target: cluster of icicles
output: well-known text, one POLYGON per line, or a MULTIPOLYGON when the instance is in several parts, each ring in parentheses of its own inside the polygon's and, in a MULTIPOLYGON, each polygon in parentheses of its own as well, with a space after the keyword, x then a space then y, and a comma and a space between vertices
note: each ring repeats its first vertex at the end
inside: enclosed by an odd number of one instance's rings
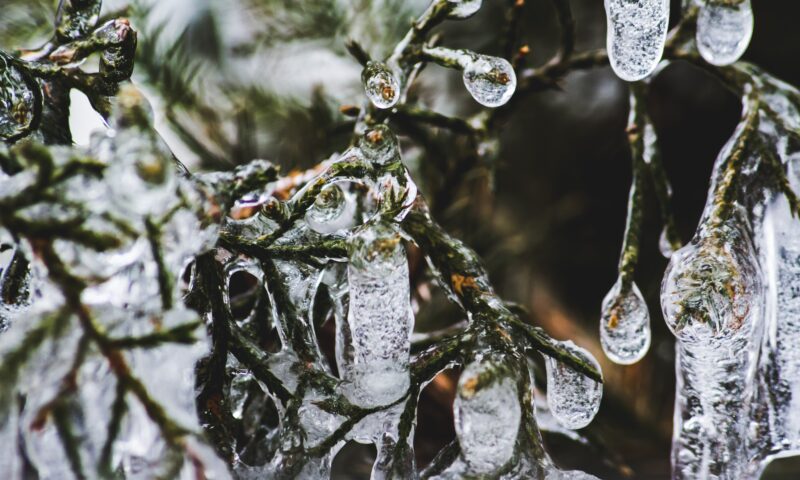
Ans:
MULTIPOLYGON (((645 78, 655 70, 662 57, 668 31, 670 0, 605 0, 607 19, 607 50, 610 64, 619 77, 627 81, 636 81, 645 78)), ((708 63, 718 66, 728 65, 738 60, 749 45, 753 30, 753 14, 750 0, 686 0, 690 4, 699 6, 696 33, 696 41, 699 52, 708 63)))

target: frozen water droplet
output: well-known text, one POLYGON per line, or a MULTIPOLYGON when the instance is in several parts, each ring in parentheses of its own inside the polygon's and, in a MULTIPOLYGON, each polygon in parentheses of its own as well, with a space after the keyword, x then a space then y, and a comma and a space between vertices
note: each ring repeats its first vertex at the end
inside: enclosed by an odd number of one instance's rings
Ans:
POLYGON ((411 331, 413 327, 414 318, 410 303, 410 290, 408 264, 405 251, 399 233, 387 224, 368 225, 351 239, 351 251, 348 275, 350 302, 347 320, 353 343, 352 363, 346 367, 345 377, 352 385, 351 401, 365 407, 385 405, 401 397, 408 389, 410 382, 408 369, 411 331))
POLYGON ((37 86, 24 75, 17 67, 12 64, 12 59, 0 52, 0 138, 6 141, 13 141, 25 135, 30 130, 34 117, 37 86))
POLYGON ((744 0, 734 5, 730 2, 722 2, 718 0, 709 0, 700 10, 697 21, 696 40, 698 49, 703 58, 709 63, 718 66, 728 65, 738 60, 747 48, 753 34, 754 18, 750 0, 744 0))
POLYGON ((306 214, 305 219, 310 228, 319 233, 326 234, 333 233, 341 229, 351 227, 356 205, 352 198, 348 198, 348 194, 344 192, 341 186, 337 184, 333 184, 325 187, 316 198, 315 202, 306 214))
POLYGON ((661 59, 666 39, 669 17, 669 0, 605 0, 607 19, 607 49, 610 63, 617 76, 626 81, 640 80, 653 72, 661 59))
POLYGON ((448 0, 448 3, 451 5, 451 9, 448 14, 448 17, 452 18, 461 19, 467 18, 475 14, 482 6, 482 0, 448 0))
MULTIPOLYGON (((602 385, 568 366, 550 357, 545 357, 547 376, 547 399, 553 416, 564 426, 571 429, 583 428, 591 422, 599 409, 602 396, 602 385)), ((575 355, 591 364, 599 371, 600 367, 596 359, 586 350, 575 345, 571 341, 561 343, 563 347, 569 350, 575 355)))
POLYGON ((366 93, 372 104, 381 109, 385 109, 393 107, 398 101, 400 96, 400 85, 398 79, 384 63, 369 61, 362 73, 362 81, 366 93))
POLYGON ((376 165, 385 165, 400 160, 400 152, 398 139, 392 130, 387 125, 379 124, 367 131, 362 137, 359 142, 360 151, 368 161, 376 165))
POLYGON ((502 58, 482 55, 473 55, 466 64, 463 71, 463 81, 466 88, 477 102, 488 107, 498 107, 507 103, 514 93, 516 86, 516 76, 512 65, 506 60, 502 58))
POLYGON ((633 283, 626 289, 620 276, 603 301, 600 328, 600 336, 602 347, 607 357, 616 363, 626 365, 635 363, 645 356, 651 343, 650 315, 645 301, 637 285, 633 283))
POLYGON ((473 473, 485 474, 495 471, 507 463, 513 455, 521 418, 521 412, 516 381, 505 371, 508 367, 499 363, 497 359, 481 359, 468 365, 460 376, 457 395, 454 404, 455 428, 464 461, 470 466, 473 473))
POLYGON ((658 244, 660 253, 667 259, 670 259, 674 252, 673 248, 668 236, 668 231, 666 227, 664 227, 661 232, 659 238, 659 242, 658 244))
POLYGON ((673 254, 668 265, 662 285, 661 305, 668 328, 683 342, 702 342, 718 336, 734 336, 752 327, 752 311, 758 303, 763 291, 761 277, 751 242, 746 233, 740 230, 732 221, 717 232, 710 234, 700 233, 688 244, 673 254))

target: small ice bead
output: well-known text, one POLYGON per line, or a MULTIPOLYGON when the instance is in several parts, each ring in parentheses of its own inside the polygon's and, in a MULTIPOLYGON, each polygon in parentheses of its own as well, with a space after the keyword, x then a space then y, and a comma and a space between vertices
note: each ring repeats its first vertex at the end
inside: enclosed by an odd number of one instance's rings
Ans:
POLYGON ((494 362, 483 360, 473 362, 466 367, 460 376, 457 395, 454 402, 455 429, 464 461, 470 466, 473 473, 486 474, 497 470, 510 461, 513 454, 520 424, 521 412, 516 381, 505 372, 494 362))
POLYGON ((482 0, 448 0, 451 9, 448 13, 448 18, 462 19, 467 18, 475 14, 482 6, 482 0))
POLYGON ((749 239, 743 238, 743 233, 732 233, 730 229, 726 229, 715 238, 696 238, 672 255, 662 282, 661 305, 666 323, 674 335, 683 342, 706 342, 713 338, 728 338, 749 332, 753 325, 755 315, 764 293, 764 288, 757 259, 749 239))
POLYGON ((516 76, 512 65, 506 60, 502 58, 482 55, 475 55, 466 65, 463 71, 463 81, 467 90, 478 103, 488 107, 498 107, 507 103, 514 93, 516 86, 516 76))
POLYGON ((645 356, 651 343, 650 315, 645 301, 637 285, 632 282, 628 289, 624 288, 621 276, 603 300, 600 327, 600 336, 602 348, 607 357, 617 364, 628 365, 635 363, 645 356))
POLYGON ((383 124, 378 124, 363 134, 359 142, 359 148, 364 157, 372 164, 382 166, 400 160, 400 154, 399 141, 393 131, 387 126, 383 124))
POLYGON ((332 184, 323 188, 316 198, 315 202, 307 212, 305 218, 306 222, 311 229, 319 233, 325 234, 332 233, 340 229, 345 222, 339 221, 345 214, 348 206, 346 195, 340 186, 336 184, 332 184))
POLYGON ((37 87, 27 82, 21 71, 10 62, 8 57, 0 53, 0 139, 7 141, 12 141, 22 137, 31 126, 34 116, 36 96, 34 91, 31 87, 37 87))
POLYGON ((728 4, 734 2, 725 2, 710 0, 700 9, 697 20, 696 41, 699 52, 708 63, 718 66, 724 66, 736 62, 747 48, 752 36, 754 24, 754 18, 750 0, 743 0, 736 5, 728 4))
POLYGON ((618 77, 627 81, 635 81, 646 77, 654 71, 662 57, 668 29, 669 13, 669 0, 604 0, 607 17, 607 49, 611 66, 618 77))
MULTIPOLYGON (((571 429, 578 429, 587 426, 592 420, 598 411, 602 397, 602 384, 597 382, 568 366, 550 357, 545 357, 547 378, 547 401, 553 415, 560 424, 571 429)), ((562 346, 600 371, 599 363, 588 351, 569 342, 562 342, 562 346)))
POLYGON ((362 72, 362 80, 366 93, 372 104, 381 109, 385 109, 393 107, 398 102, 400 87, 398 79, 384 63, 369 61, 362 72))

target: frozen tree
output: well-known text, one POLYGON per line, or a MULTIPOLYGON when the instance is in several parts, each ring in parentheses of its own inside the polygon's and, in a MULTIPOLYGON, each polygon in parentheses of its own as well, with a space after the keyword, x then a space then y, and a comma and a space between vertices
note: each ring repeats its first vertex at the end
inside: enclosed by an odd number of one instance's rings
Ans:
POLYGON ((445 46, 444 40, 485 6, 480 0, 309 2, 254 0, 185 2, 62 0, 57 3, 10 1, 0 25, 17 44, 0 49, 0 208, 0 477, 9 479, 126 478, 330 478, 336 456, 351 442, 375 446, 371 478, 582 479, 596 476, 558 466, 541 433, 556 434, 588 447, 618 475, 630 469, 586 428, 600 411, 604 392, 601 364, 586 347, 552 337, 528 318, 524 308, 500 297, 479 254, 436 220, 456 206, 454 191, 470 183, 468 172, 498 163, 503 127, 528 96, 557 88, 570 72, 609 65, 629 90, 627 140, 632 176, 617 279, 601 304, 598 344, 611 362, 632 366, 648 354, 652 341, 651 311, 636 280, 645 222, 645 194, 655 198, 663 228, 659 248, 669 260, 660 295, 664 320, 676 339, 676 389, 672 449, 672 478, 757 478, 772 458, 800 454, 800 350, 800 280, 799 207, 800 91, 740 59, 754 32, 750 0, 688 1, 671 31, 668 0, 606 0, 607 49, 576 51, 576 25, 569 0, 551 0, 560 43, 552 57, 534 68, 522 36, 525 0, 501 2, 502 20, 487 51, 445 46), (653 81, 672 61, 697 65, 742 99, 742 119, 716 159, 705 208, 693 239, 684 246, 671 208, 672 193, 647 100, 653 81), (454 438, 421 466, 414 445, 422 391, 455 368, 460 373, 451 390, 454 438), (473 114, 447 107, 449 74, 443 69, 434 83, 422 71, 435 65, 459 72, 473 114), (79 116, 70 108, 78 91, 103 121, 83 145, 72 142, 79 116), (448 302, 457 319, 421 328, 421 304, 434 303, 432 291, 448 302), (47 12, 56 22, 34 23, 47 12), (41 48, 20 49, 39 39, 41 48))

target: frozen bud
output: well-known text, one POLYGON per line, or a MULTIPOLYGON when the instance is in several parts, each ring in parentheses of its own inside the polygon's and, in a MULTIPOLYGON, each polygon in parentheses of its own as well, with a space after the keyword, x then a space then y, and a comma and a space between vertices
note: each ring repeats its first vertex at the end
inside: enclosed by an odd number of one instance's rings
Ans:
MULTIPOLYGON (((601 384, 553 358, 545 356, 547 379, 547 401, 553 415, 559 423, 568 428, 573 429, 583 428, 589 424, 599 410, 603 389, 601 384)), ((588 351, 575 345, 570 341, 561 343, 563 347, 582 360, 600 370, 599 363, 588 351)))
POLYGON ((478 103, 488 107, 498 107, 504 105, 512 96, 516 87, 516 76, 512 65, 506 60, 502 58, 482 55, 473 55, 463 68, 463 81, 467 90, 478 103))
POLYGON ((626 81, 636 81, 650 75, 656 68, 662 56, 668 29, 670 2, 666 0, 604 0, 607 17, 607 49, 610 63, 617 76, 626 81))
POLYGON ((700 10, 697 20, 696 41, 699 52, 708 63, 718 66, 728 65, 738 60, 747 48, 752 36, 754 25, 754 18, 750 0, 733 1, 709 0, 700 10))
POLYGON ((648 351, 651 341, 650 316, 646 303, 637 285, 632 282, 626 288, 621 276, 603 300, 600 327, 600 336, 602 347, 607 357, 616 363, 624 365, 632 364, 640 360, 648 351))
POLYGON ((510 461, 513 455, 521 420, 521 410, 516 380, 512 376, 509 367, 501 362, 499 358, 484 358, 473 362, 466 367, 460 376, 457 395, 454 402, 455 429, 464 461, 469 465, 472 472, 482 474, 494 472, 510 461))
POLYGON ((338 184, 331 184, 322 189, 311 208, 307 212, 305 218, 306 222, 311 229, 319 233, 326 234, 333 233, 342 229, 353 227, 356 207, 356 201, 338 184))
POLYGON ((0 52, 0 139, 10 142, 25 136, 32 128, 36 109, 41 107, 36 104, 41 102, 37 86, 34 81, 29 79, 13 62, 12 58, 7 56, 0 52))
POLYGON ((367 160, 376 165, 385 165, 400 160, 400 152, 398 139, 392 130, 384 124, 380 124, 373 127, 364 134, 360 140, 359 145, 362 154, 367 160))
POLYGON ((400 85, 398 80, 385 63, 369 61, 362 73, 362 81, 367 95, 371 102, 377 107, 381 109, 385 109, 393 107, 398 101, 400 94, 400 85))
POLYGON ((736 226, 727 225, 712 233, 698 235, 688 244, 672 255, 662 285, 661 304, 665 320, 670 329, 680 341, 692 342, 734 336, 740 332, 747 333, 754 322, 754 306, 758 304, 764 289, 755 253, 749 237, 736 226))

